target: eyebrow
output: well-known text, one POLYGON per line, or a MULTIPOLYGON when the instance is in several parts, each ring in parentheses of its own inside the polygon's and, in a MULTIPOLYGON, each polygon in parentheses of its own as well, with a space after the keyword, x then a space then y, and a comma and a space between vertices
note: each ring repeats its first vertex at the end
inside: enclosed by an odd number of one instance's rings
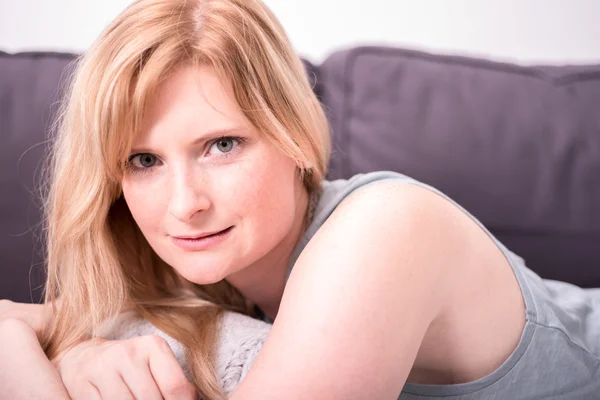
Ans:
POLYGON ((219 129, 207 132, 195 139, 191 144, 194 145, 201 143, 207 140, 219 137, 230 136, 235 136, 248 131, 247 127, 238 126, 240 127, 227 128, 223 129, 219 129))
MULTIPOLYGON (((218 129, 206 132, 192 141, 190 145, 194 146, 209 140, 221 137, 230 136, 236 136, 249 131, 249 128, 242 126, 238 126, 236 127, 218 129)), ((137 146, 131 148, 130 153, 143 153, 149 151, 149 146, 137 146)))

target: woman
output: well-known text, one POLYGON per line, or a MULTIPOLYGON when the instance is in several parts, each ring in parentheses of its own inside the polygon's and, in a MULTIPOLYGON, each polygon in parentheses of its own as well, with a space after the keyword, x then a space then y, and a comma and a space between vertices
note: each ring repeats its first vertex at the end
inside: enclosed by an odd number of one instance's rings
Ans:
MULTIPOLYGON (((192 398, 196 390, 208 399, 230 394, 252 362, 252 367, 230 398, 238 399, 380 399, 593 398, 599 391, 600 351, 598 297, 571 285, 541 280, 461 207, 435 189, 397 173, 379 172, 332 182, 324 181, 329 153, 329 138, 325 116, 305 77, 305 73, 275 17, 257 0, 139 0, 128 8, 104 32, 79 64, 58 132, 48 205, 48 262, 47 303, 56 305, 40 339, 54 370, 40 351, 30 326, 14 318, 4 326, 13 343, 24 342, 32 348, 21 357, 55 393, 73 398, 192 398), (238 315, 255 311, 274 326, 238 315), (232 365, 239 367, 227 387, 225 378, 232 365)), ((27 382, 31 375, 28 369, 6 368, 15 357, 7 347, 0 366, 17 382, 27 382)), ((15 396, 25 393, 13 384, 15 396)))

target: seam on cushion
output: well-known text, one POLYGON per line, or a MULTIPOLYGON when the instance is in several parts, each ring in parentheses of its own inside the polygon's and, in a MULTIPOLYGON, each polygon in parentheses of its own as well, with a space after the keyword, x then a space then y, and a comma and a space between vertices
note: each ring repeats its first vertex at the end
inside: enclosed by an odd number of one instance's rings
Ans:
MULTIPOLYGON (((595 71, 577 72, 569 75, 553 78, 543 71, 546 66, 525 66, 517 64, 498 61, 489 60, 482 57, 473 56, 453 55, 437 54, 401 48, 381 46, 360 46, 349 51, 363 55, 401 55, 407 58, 418 59, 440 64, 462 66, 521 75, 539 79, 549 83, 561 85, 576 82, 577 77, 581 77, 583 80, 600 79, 600 71, 595 71)), ((600 67, 594 64, 587 65, 593 68, 600 67)))
POLYGON ((78 57, 79 55, 74 53, 62 52, 57 52, 45 51, 39 52, 33 51, 27 52, 9 53, 4 51, 0 51, 0 57, 15 58, 51 58, 72 59, 78 57))
POLYGON ((533 67, 522 66, 515 64, 505 63, 493 61, 482 58, 474 58, 457 55, 444 55, 391 47, 378 47, 366 46, 357 48, 356 51, 362 53, 361 55, 400 55, 407 58, 423 60, 442 65, 454 65, 494 71, 510 73, 537 78, 543 80, 546 75, 541 70, 537 70, 533 67))
POLYGON ((597 80, 600 81, 600 71, 590 71, 586 72, 580 72, 567 75, 556 78, 553 80, 555 85, 560 86, 564 86, 577 83, 589 81, 593 81, 597 80))

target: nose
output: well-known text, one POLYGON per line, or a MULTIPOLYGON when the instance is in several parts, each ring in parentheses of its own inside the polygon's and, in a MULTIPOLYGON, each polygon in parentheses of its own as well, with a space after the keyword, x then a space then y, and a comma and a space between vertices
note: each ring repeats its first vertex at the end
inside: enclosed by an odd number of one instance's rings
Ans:
POLYGON ((197 214, 210 208, 211 204, 206 192, 206 185, 203 185, 201 177, 191 169, 186 171, 180 171, 172 175, 170 187, 171 189, 171 195, 168 208, 169 213, 177 219, 183 222, 189 222, 197 214))

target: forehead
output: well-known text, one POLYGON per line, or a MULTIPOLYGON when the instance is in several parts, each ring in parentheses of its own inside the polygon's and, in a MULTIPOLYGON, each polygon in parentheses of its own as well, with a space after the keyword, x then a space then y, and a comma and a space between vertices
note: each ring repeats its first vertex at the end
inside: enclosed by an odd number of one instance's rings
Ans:
POLYGON ((176 137, 173 135, 192 134, 200 137, 203 133, 236 128, 250 128, 249 122, 245 117, 236 101, 229 81, 222 79, 213 68, 206 66, 186 66, 179 68, 170 74, 158 87, 154 95, 149 101, 143 116, 141 128, 138 136, 135 141, 146 141, 165 136, 176 137))

